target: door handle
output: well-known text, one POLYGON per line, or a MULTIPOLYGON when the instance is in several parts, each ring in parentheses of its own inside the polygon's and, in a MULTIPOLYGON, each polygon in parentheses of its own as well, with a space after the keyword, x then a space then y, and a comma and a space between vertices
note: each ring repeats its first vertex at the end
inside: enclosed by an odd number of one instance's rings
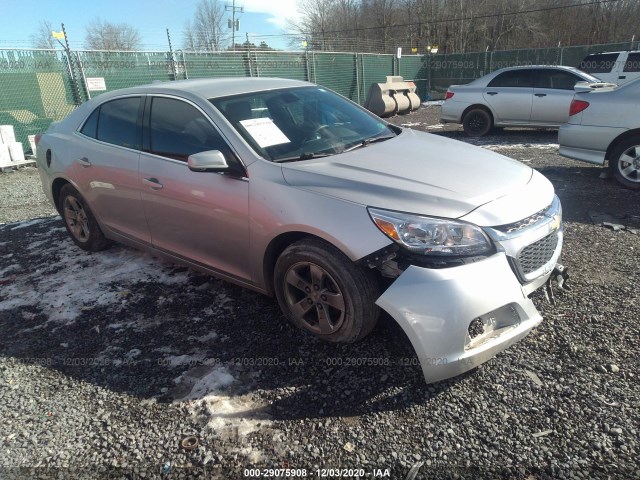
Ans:
POLYGON ((498 94, 498 92, 487 92, 487 94, 493 96, 498 94))
POLYGON ((619 76, 619 79, 626 79, 626 75, 624 76, 619 76))
POLYGON ((80 164, 83 168, 87 168, 91 166, 92 165, 90 161, 85 157, 83 157, 76 160, 76 162, 80 164))
POLYGON ((540 97, 544 97, 548 95, 544 93, 543 93, 536 93, 535 96, 540 97))
POLYGON ((148 186, 153 190, 158 190, 163 188, 163 186, 158 179, 154 178, 143 178, 143 180, 142 181, 144 185, 148 186))

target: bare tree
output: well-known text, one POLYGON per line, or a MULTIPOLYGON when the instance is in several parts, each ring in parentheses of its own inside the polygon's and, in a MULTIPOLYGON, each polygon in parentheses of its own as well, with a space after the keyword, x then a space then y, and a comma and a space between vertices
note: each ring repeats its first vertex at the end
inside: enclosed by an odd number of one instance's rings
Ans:
POLYGON ((54 30, 52 22, 48 20, 41 20, 38 25, 37 29, 34 33, 30 35, 30 40, 34 48, 43 49, 54 49, 57 44, 55 40, 52 35, 52 31, 54 30))
POLYGON ((193 19, 185 22, 183 46, 185 50, 196 51, 218 51, 223 50, 228 40, 227 27, 224 21, 225 14, 224 5, 218 0, 200 0, 196 6, 196 10, 193 19))
POLYGON ((640 0, 619 0, 608 2, 587 2, 583 0, 299 0, 300 18, 294 26, 300 38, 307 38, 309 48, 342 51, 366 51, 391 53, 398 47, 418 46, 421 53, 427 45, 438 45, 440 53, 481 52, 485 50, 550 47, 601 43, 628 42, 637 31, 637 19, 640 8, 640 0))
POLYGON ((87 48, 94 50, 121 50, 126 51, 137 50, 141 48, 141 37, 139 31, 134 27, 126 23, 113 23, 99 19, 97 19, 86 25, 85 42, 87 48))

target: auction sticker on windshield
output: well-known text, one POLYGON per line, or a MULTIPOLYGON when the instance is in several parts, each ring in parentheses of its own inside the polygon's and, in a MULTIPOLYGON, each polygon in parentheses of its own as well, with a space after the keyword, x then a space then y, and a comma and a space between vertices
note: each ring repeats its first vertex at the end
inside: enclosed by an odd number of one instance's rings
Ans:
POLYGON ((239 121, 243 126, 261 148, 265 148, 271 146, 291 142, 286 136, 273 122, 270 118, 265 117, 263 118, 249 119, 239 121))

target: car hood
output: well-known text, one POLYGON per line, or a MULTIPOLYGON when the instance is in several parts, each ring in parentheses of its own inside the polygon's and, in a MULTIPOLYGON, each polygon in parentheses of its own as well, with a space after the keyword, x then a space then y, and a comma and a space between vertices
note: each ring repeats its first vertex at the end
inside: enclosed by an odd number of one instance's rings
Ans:
MULTIPOLYGON (((402 134, 390 140, 377 143, 349 152, 319 159, 283 164, 282 169, 285 181, 292 186, 364 205, 392 210, 450 218, 459 218, 494 200, 512 196, 516 205, 520 204, 518 197, 528 189, 528 198, 535 197, 527 187, 533 176, 533 169, 514 160, 490 151, 455 140, 412 130, 404 130, 402 134)), ((505 215, 480 217, 493 224, 518 220, 530 214, 531 205, 522 205, 505 215)), ((551 198, 541 200, 550 204, 551 198)))

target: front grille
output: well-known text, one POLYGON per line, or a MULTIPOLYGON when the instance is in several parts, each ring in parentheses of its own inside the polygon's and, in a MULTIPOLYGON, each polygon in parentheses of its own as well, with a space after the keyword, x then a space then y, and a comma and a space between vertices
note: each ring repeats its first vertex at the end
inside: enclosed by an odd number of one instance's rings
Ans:
POLYGON ((556 249, 558 242, 558 232, 553 232, 547 236, 533 243, 522 249, 518 255, 517 259, 520 270, 525 276, 544 266, 544 265, 550 261, 556 249))
POLYGON ((545 218, 545 213, 550 210, 553 205, 549 205, 549 206, 534 214, 526 218, 516 222, 509 224, 493 227, 495 229, 508 234, 525 229, 534 224, 545 218))

